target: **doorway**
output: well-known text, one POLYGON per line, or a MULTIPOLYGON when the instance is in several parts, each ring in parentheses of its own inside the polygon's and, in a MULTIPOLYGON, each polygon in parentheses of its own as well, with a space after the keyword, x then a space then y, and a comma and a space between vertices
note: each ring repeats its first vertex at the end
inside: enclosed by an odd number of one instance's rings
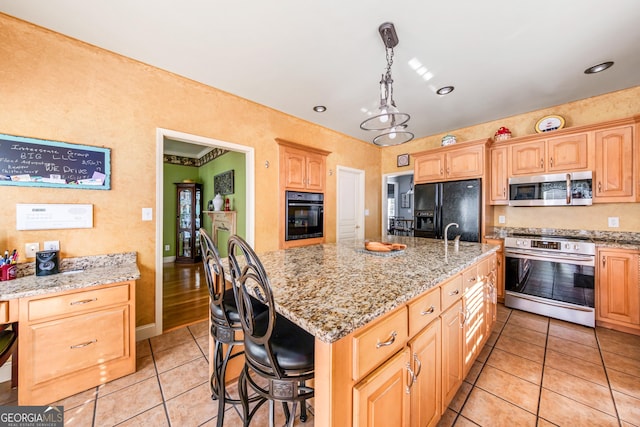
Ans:
POLYGON ((364 239, 364 193, 365 171, 341 166, 337 166, 337 185, 336 242, 340 241, 364 239))
POLYGON ((143 339, 162 334, 163 330, 163 260, 164 188, 164 175, 163 171, 164 143, 166 139, 192 144, 218 148, 245 154, 245 197, 244 201, 246 212, 243 218, 238 218, 238 221, 244 221, 246 225, 245 230, 245 239, 250 245, 254 245, 255 235, 255 157, 254 148, 233 143, 171 130, 158 128, 156 132, 156 245, 155 270, 156 274, 155 281, 155 318, 153 324, 140 326, 137 330, 137 339, 143 339))
MULTIPOLYGON (((394 226, 393 219, 398 218, 404 220, 403 227, 412 222, 409 221, 414 219, 414 190, 413 171, 410 171, 402 173, 388 174, 383 175, 382 184, 382 212, 381 235, 383 236, 393 232, 394 226)), ((411 230, 406 232, 411 234, 411 230)))

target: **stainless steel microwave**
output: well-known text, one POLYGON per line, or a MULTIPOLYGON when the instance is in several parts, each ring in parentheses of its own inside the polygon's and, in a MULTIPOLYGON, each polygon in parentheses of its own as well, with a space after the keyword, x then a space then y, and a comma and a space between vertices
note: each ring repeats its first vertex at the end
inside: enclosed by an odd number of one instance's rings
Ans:
POLYGON ((592 204, 592 171, 577 172, 509 178, 509 206, 566 206, 573 205, 584 206, 592 204))

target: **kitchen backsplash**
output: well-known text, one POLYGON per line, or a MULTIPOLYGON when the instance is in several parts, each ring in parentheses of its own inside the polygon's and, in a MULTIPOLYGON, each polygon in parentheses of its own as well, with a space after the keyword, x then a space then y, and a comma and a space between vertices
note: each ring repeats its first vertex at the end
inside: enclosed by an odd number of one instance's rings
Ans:
MULTIPOLYGON (((85 270, 91 268, 116 266, 124 264, 137 262, 137 252, 127 252, 113 254, 88 256, 84 257, 64 258, 60 261, 60 272, 78 270, 85 270)), ((17 270, 16 277, 23 277, 35 274, 35 262, 29 262, 16 264, 17 270)))

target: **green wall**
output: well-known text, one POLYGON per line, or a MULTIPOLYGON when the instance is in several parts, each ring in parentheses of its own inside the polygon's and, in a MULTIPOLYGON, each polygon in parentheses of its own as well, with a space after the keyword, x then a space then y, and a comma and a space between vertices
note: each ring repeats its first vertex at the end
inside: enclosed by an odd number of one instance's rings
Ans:
MULTIPOLYGON (((179 183, 186 179, 190 179, 203 184, 203 198, 204 210, 207 210, 208 201, 214 199, 214 176, 229 170, 234 170, 234 193, 223 197, 230 197, 231 209, 237 211, 237 234, 246 238, 246 184, 245 180, 246 170, 244 153, 229 152, 198 168, 194 167, 164 163, 163 171, 164 175, 163 208, 164 221, 163 226, 163 246, 170 245, 170 251, 163 250, 163 257, 175 256, 176 210, 176 192, 174 183, 179 183)), ((221 232, 218 236, 219 242, 218 249, 222 257, 227 256, 227 248, 228 233, 221 232)), ((211 219, 205 214, 203 220, 203 227, 211 233, 211 219)))

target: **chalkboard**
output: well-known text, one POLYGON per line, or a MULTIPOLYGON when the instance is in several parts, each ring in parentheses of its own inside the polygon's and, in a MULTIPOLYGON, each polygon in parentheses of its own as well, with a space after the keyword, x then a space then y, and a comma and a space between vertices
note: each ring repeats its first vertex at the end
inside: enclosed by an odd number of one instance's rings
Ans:
POLYGON ((0 185, 21 186, 55 187, 110 190, 110 149, 68 143, 64 142, 44 140, 0 134, 0 185))

